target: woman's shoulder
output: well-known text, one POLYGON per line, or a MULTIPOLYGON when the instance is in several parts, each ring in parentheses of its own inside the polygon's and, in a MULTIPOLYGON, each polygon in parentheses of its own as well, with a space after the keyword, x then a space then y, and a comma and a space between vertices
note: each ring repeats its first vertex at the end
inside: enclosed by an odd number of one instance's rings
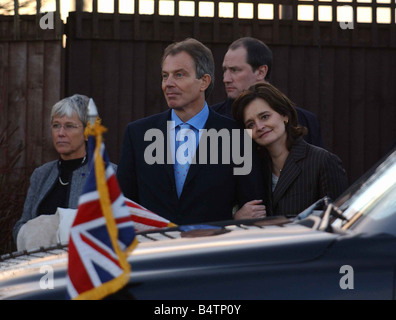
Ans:
POLYGON ((30 177, 31 183, 36 183, 41 184, 44 178, 45 179, 51 175, 56 175, 55 170, 57 170, 57 160, 55 160, 43 164, 35 169, 30 177))
POLYGON ((341 161, 339 157, 334 153, 328 150, 318 146, 307 143, 305 140, 301 139, 301 140, 297 142, 293 148, 295 152, 296 153, 301 154, 305 153, 305 158, 308 158, 313 159, 316 161, 330 161, 334 160, 338 162, 339 161, 341 161))
POLYGON ((335 164, 341 165, 342 167, 342 161, 338 155, 326 149, 313 145, 307 143, 307 147, 308 151, 311 156, 312 159, 315 159, 316 162, 320 162, 321 163, 325 166, 335 164))
POLYGON ((41 165, 35 169, 33 173, 40 174, 38 173, 43 173, 52 170, 55 166, 56 168, 58 160, 54 160, 49 162, 48 162, 41 165))

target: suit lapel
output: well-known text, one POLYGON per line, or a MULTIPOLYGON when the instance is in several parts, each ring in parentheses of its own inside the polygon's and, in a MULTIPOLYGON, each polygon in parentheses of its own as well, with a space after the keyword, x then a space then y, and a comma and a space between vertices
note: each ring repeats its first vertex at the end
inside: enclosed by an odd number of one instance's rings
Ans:
MULTIPOLYGON (((176 189, 175 185, 174 168, 174 167, 170 160, 171 159, 170 140, 169 142, 170 136, 169 138, 168 131, 167 122, 172 120, 171 119, 171 111, 170 109, 162 113, 161 117, 159 119, 157 126, 162 132, 165 138, 164 141, 165 145, 164 152, 164 159, 165 163, 164 165, 166 174, 168 177, 170 181, 171 186, 173 186, 175 191, 176 189)), ((175 192, 176 195, 176 190, 175 192)))
POLYGON ((298 161, 306 157, 307 148, 307 144, 302 139, 293 146, 287 158, 281 174, 279 178, 278 182, 273 193, 273 207, 275 208, 277 204, 287 190, 294 181, 300 174, 302 169, 298 163, 298 161))
MULTIPOLYGON (((184 186, 185 186, 190 183, 190 182, 202 168, 204 166, 199 164, 199 153, 202 152, 206 152, 206 150, 202 150, 201 145, 201 143, 199 143, 194 157, 194 163, 190 165, 190 167, 187 174, 186 181, 184 182, 184 186)), ((210 110, 209 114, 208 119, 206 122, 204 129, 212 128, 211 127, 213 119, 212 114, 210 110)), ((207 162, 205 163, 209 164, 209 153, 206 157, 207 162)))

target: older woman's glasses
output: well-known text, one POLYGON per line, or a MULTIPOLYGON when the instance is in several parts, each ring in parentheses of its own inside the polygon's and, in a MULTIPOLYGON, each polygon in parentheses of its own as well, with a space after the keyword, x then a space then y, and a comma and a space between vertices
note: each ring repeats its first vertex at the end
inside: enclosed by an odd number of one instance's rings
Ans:
POLYGON ((51 125, 51 129, 54 131, 61 131, 59 130, 63 127, 65 131, 70 132, 68 131, 72 131, 80 127, 83 127, 80 125, 69 123, 65 123, 67 124, 62 125, 58 123, 55 123, 51 125))

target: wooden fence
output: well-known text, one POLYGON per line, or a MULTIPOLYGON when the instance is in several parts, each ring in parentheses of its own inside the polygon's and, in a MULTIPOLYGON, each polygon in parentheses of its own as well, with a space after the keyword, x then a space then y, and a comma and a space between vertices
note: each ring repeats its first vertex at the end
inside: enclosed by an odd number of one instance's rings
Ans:
POLYGON ((273 51, 274 57, 271 82, 282 90, 298 105, 315 113, 321 122, 326 148, 340 156, 348 173, 350 182, 354 181, 376 162, 396 139, 396 23, 396 0, 380 3, 355 0, 347 3, 335 0, 327 1, 307 1, 277 0, 257 1, 213 0, 213 17, 200 17, 200 1, 194 1, 194 14, 188 17, 178 13, 182 3, 178 0, 173 1, 174 13, 171 17, 160 13, 160 0, 154 0, 153 15, 140 14, 140 1, 134 1, 134 14, 121 14, 118 0, 113 1, 115 13, 107 14, 98 12, 98 1, 76 0, 76 12, 71 12, 66 24, 60 18, 60 0, 56 0, 56 12, 48 18, 54 23, 50 28, 43 28, 39 25, 46 13, 39 12, 41 1, 37 0, 36 14, 20 15, 17 9, 13 16, 0 16, 0 169, 6 168, 7 172, 0 172, 0 195, 5 199, 0 206, 0 254, 16 249, 10 237, 12 227, 20 216, 29 175, 33 169, 43 163, 56 158, 50 136, 49 115, 52 105, 63 97, 78 93, 94 97, 104 124, 109 130, 105 137, 106 147, 112 162, 118 162, 124 130, 128 122, 168 109, 161 91, 160 60, 163 49, 172 42, 189 37, 197 38, 211 48, 216 62, 215 89, 208 100, 209 104, 224 100, 225 96, 222 80, 222 61, 228 45, 235 39, 242 36, 253 36, 266 42, 273 51), (252 18, 239 18, 239 2, 252 6, 252 18), (352 23, 340 20, 339 9, 346 4, 352 12, 352 23), (227 2, 233 6, 233 15, 228 18, 221 17, 220 2, 227 2), (18 149, 22 151, 14 172, 9 171, 9 164, 18 149), (311 17, 306 20, 299 18, 300 5, 308 6, 311 17), (259 17, 261 5, 271 6, 270 18, 259 17), (373 23, 361 23, 358 12, 369 12, 368 18, 373 23), (332 15, 328 22, 322 16, 324 6, 332 15), (388 12, 388 22, 379 21, 380 13, 388 12), (93 12, 83 12, 89 4, 93 12))
MULTIPOLYGON (((64 26, 57 12, 55 16, 55 29, 43 30, 37 25, 43 13, 30 16, 0 16, 0 66, 1 106, 0 129, 9 123, 20 128, 11 141, 13 145, 26 144, 26 150, 18 165, 36 166, 55 157, 49 137, 48 118, 50 107, 60 98, 77 93, 89 95, 95 99, 104 124, 110 131, 106 134, 107 148, 112 161, 118 161, 123 133, 128 122, 165 110, 166 106, 161 90, 159 61, 163 50, 169 43, 189 37, 197 38, 212 49, 217 67, 215 89, 208 102, 214 103, 224 99, 221 64, 228 45, 239 36, 254 36, 266 42, 273 50, 274 58, 272 82, 300 106, 316 113, 321 122, 326 147, 341 157, 352 182, 378 160, 396 138, 396 109, 394 104, 396 81, 396 46, 395 1, 385 4, 360 2, 353 0, 349 3, 313 1, 274 0, 270 1, 230 1, 234 9, 232 18, 219 18, 219 0, 215 0, 213 17, 198 17, 199 2, 195 0, 195 15, 190 17, 178 14, 180 1, 174 1, 174 16, 160 15, 159 0, 154 0, 154 11, 152 15, 139 14, 139 1, 135 1, 134 14, 119 13, 119 2, 114 0, 114 14, 98 13, 98 1, 91 1, 92 12, 83 12, 84 4, 80 1, 64 26), (340 5, 349 5, 353 12, 353 29, 343 29, 336 17, 340 5), (238 2, 253 4, 252 19, 240 19, 238 2), (297 20, 300 5, 312 6, 312 21, 297 20), (370 8, 372 23, 358 23, 358 8, 370 8), (262 4, 272 4, 272 19, 261 19, 258 12, 262 4), (390 9, 389 23, 378 23, 378 9, 390 9), (320 14, 323 5, 329 6, 332 17, 331 21, 321 21, 320 14), (62 47, 62 35, 66 35, 66 47, 62 47)), ((8 161, 2 153, 0 161, 8 161)))
MULTIPOLYGON (((9 137, 7 147, 0 154, 0 165, 8 160, 9 154, 15 147, 19 146, 25 149, 16 166, 21 167, 35 167, 54 158, 55 155, 50 137, 50 126, 49 113, 53 104, 61 98, 63 82, 62 76, 63 72, 62 44, 61 31, 55 30, 43 30, 37 27, 37 20, 35 16, 19 16, 19 26, 15 29, 15 18, 8 16, 0 16, 0 132, 8 125, 10 129, 18 128, 15 134, 9 137)), ((62 26, 59 20, 58 28, 62 26)))
MULTIPOLYGON (((274 4, 274 20, 257 19, 258 1, 249 1, 255 3, 254 19, 243 19, 233 18, 227 19, 218 17, 218 11, 213 18, 202 17, 160 16, 156 4, 153 16, 113 14, 93 13, 77 12, 71 14, 67 25, 66 83, 65 88, 67 95, 79 92, 92 96, 97 103, 105 124, 109 127, 111 133, 106 137, 111 158, 117 163, 124 130, 128 122, 165 110, 166 106, 161 90, 159 61, 163 50, 169 43, 189 37, 197 38, 212 49, 217 67, 215 89, 208 101, 212 103, 224 100, 225 96, 222 80, 221 64, 228 45, 239 36, 254 36, 266 42, 273 50, 274 56, 272 83, 279 87, 299 105, 317 114, 321 122, 326 147, 340 156, 346 167, 351 183, 376 162, 396 138, 395 122, 396 118, 395 98, 396 43, 394 14, 389 24, 353 22, 353 29, 343 29, 335 18, 330 22, 318 21, 319 1, 300 1, 298 4, 311 4, 314 8, 314 21, 297 21, 297 14, 297 1, 266 1, 274 4), (280 15, 279 6, 283 6, 283 15, 280 15)), ((376 21, 376 8, 382 5, 372 3, 364 5, 372 9, 372 21, 376 21)), ((350 4, 354 12, 354 21, 357 21, 358 2, 354 1, 350 4)), ((333 0, 330 4, 334 18, 340 4, 333 0)), ((387 4, 395 13, 395 3, 387 4)), ((237 1, 233 1, 234 9, 238 10, 237 1)))

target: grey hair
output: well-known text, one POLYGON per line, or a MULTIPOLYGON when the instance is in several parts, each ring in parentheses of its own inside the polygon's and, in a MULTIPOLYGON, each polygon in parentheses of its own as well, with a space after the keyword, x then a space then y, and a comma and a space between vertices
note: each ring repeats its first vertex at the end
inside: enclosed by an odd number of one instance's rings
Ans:
POLYGON ((65 98, 59 101, 52 107, 51 114, 51 123, 55 116, 63 117, 64 116, 71 117, 76 114, 85 127, 88 121, 88 110, 89 98, 84 95, 76 94, 65 98))

